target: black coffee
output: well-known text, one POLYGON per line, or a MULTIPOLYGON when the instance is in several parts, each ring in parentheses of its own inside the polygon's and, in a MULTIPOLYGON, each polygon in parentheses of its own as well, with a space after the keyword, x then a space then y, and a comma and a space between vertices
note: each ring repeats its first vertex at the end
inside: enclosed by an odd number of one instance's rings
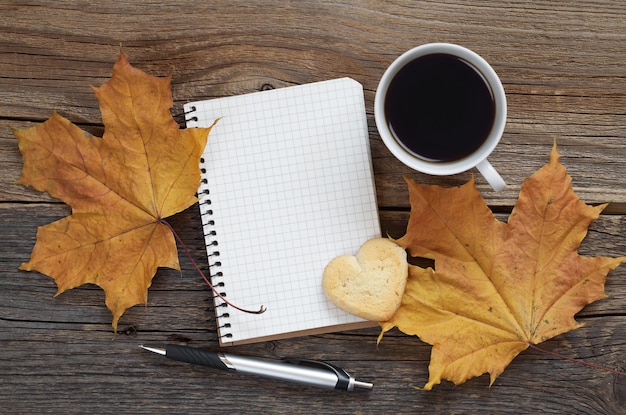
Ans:
POLYGON ((385 114, 392 134, 408 149, 422 159, 441 162, 458 160, 474 152, 487 138, 492 128, 495 117, 495 104, 492 91, 480 72, 469 63, 455 56, 441 53, 423 56, 411 61, 400 70, 391 82, 385 98, 385 114))

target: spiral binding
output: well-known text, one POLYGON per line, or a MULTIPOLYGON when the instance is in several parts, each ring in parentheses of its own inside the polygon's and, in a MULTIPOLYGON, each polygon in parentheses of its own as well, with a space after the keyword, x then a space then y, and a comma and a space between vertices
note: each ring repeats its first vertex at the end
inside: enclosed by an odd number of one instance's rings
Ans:
POLYGON ((198 118, 195 114, 196 112, 196 107, 194 106, 185 106, 185 110, 183 114, 185 118, 186 126, 188 128, 198 127, 198 118))
MULTIPOLYGON (((209 266, 209 277, 212 285, 220 291, 220 295, 226 296, 225 289, 224 276, 221 268, 219 245, 217 238, 218 236, 215 227, 215 222, 211 205, 210 191, 207 179, 203 177, 198 192, 201 218, 209 266)), ((219 338, 228 338, 232 337, 231 326, 229 319, 228 305, 215 294, 213 296, 214 308, 218 325, 217 329, 219 338)), ((187 127, 197 127, 198 123, 198 119, 195 113, 196 109, 194 106, 186 107, 185 118, 187 127)), ((205 158, 200 158, 200 169, 202 174, 206 173, 206 169, 205 158)))

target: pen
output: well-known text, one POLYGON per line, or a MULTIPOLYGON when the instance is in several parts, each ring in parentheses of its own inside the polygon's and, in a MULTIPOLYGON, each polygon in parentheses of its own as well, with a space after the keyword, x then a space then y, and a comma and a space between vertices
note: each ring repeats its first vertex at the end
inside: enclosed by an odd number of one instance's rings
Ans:
POLYGON ((372 383, 358 381, 344 370, 334 365, 321 361, 302 359, 292 359, 274 360, 252 357, 240 356, 224 353, 220 353, 179 345, 168 344, 164 348, 139 346, 145 350, 150 351, 174 360, 194 364, 206 366, 222 370, 255 375, 266 378, 286 381, 308 386, 351 391, 356 390, 370 390, 374 387, 372 383))

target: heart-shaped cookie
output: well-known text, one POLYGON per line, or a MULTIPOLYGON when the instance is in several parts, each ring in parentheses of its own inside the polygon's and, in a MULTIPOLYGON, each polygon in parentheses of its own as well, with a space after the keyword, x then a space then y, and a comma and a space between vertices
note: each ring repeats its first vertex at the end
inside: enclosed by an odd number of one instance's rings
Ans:
POLYGON ((357 252, 356 256, 344 255, 335 258, 325 267, 322 283, 324 292, 330 301, 342 310, 368 320, 375 321, 388 321, 400 306, 408 275, 408 264, 405 250, 387 238, 375 238, 364 243, 357 252))

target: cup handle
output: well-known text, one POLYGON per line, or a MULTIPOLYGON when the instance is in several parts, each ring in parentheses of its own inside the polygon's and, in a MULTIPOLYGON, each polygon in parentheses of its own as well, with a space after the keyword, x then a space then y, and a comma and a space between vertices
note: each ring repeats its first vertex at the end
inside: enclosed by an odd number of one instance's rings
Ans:
POLYGON ((477 168, 481 174, 487 181, 496 192, 501 191, 507 185, 503 179, 490 163, 487 159, 485 159, 476 165, 477 168))

